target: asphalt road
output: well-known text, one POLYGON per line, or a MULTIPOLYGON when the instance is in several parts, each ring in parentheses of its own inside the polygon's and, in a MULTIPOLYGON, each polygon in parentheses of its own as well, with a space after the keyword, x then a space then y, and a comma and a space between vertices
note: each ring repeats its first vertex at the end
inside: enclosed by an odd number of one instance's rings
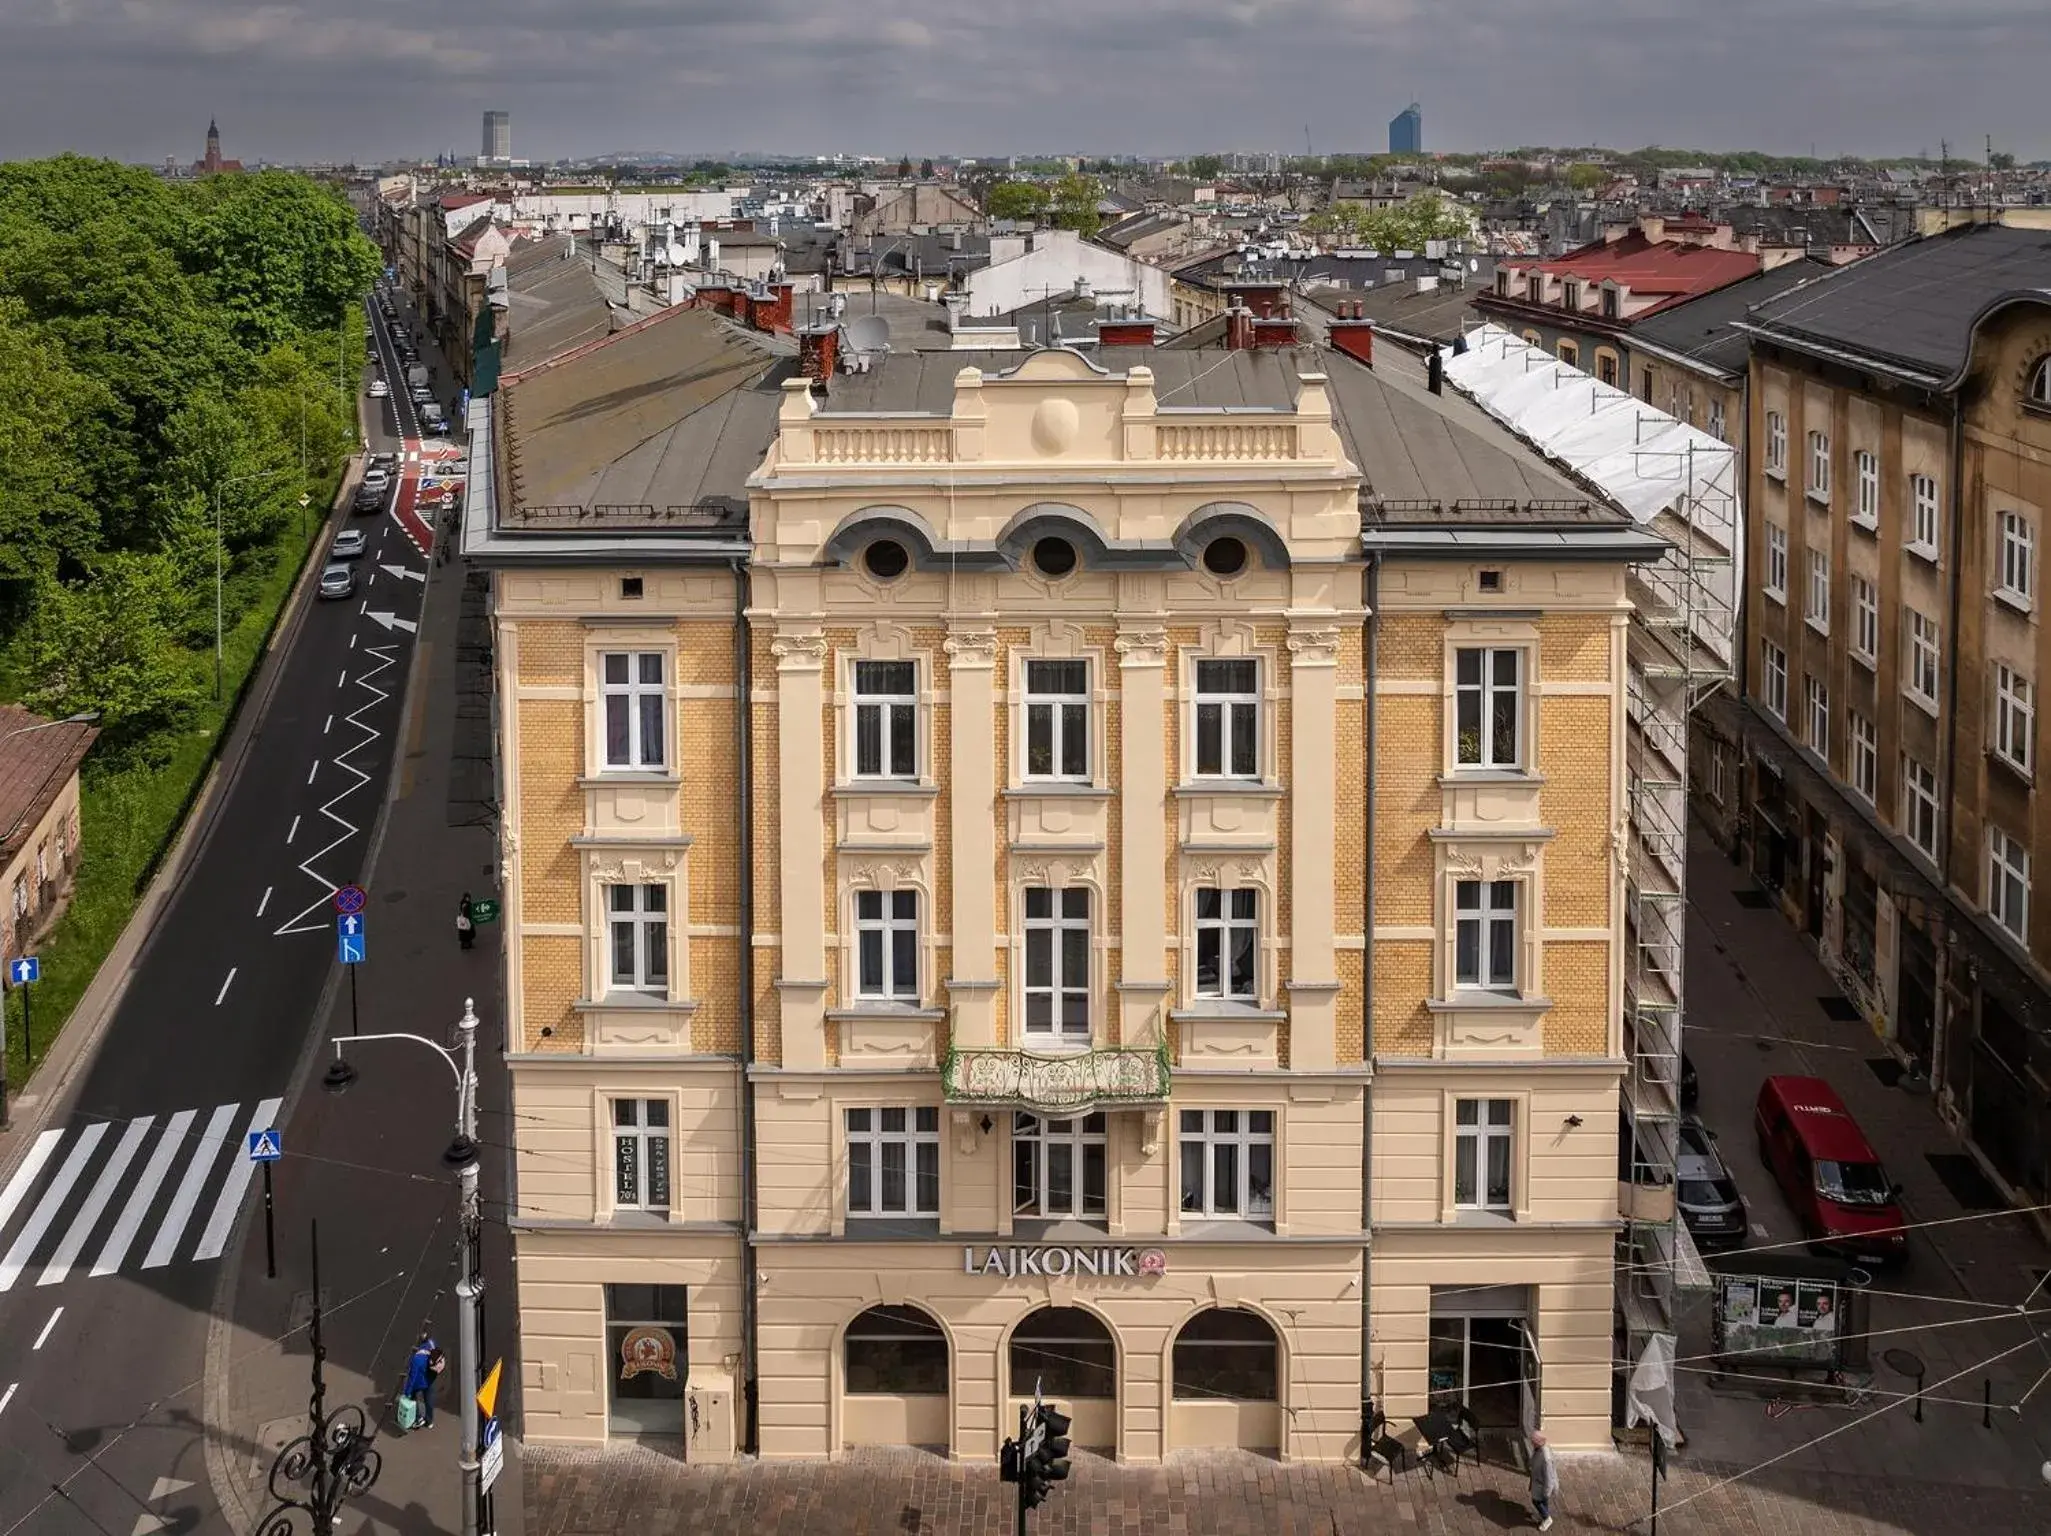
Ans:
MULTIPOLYGON (((358 876, 391 772, 426 565, 391 508, 345 522, 370 533, 355 599, 308 604, 290 625, 278 682, 207 838, 145 947, 90 1066, 0 1193, 0 1535, 75 1536, 224 1529, 208 1491, 200 1438, 202 1354, 219 1265, 237 1213, 256 1199, 243 1144, 246 1131, 277 1121, 337 956, 331 889, 358 876)), ((397 449, 389 408, 374 443, 397 449)), ((382 938, 373 910, 368 940, 373 957, 382 938)), ((399 417, 412 429, 411 404, 399 401, 399 417)))

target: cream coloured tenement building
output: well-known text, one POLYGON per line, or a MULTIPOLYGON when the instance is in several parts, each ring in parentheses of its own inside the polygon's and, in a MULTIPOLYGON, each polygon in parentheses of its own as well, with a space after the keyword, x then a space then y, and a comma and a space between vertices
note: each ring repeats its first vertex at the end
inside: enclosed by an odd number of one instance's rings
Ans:
POLYGON ((1036 1383, 1075 1413, 1077 1442, 1140 1463, 1185 1446, 1243 1445, 1306 1461, 1357 1457, 1367 1399, 1398 1419, 1448 1401, 1510 1426, 1540 1410, 1559 1445, 1608 1442, 1620 1027, 1624 569, 1657 545, 1391 358, 1377 371, 1343 349, 959 351, 937 326, 849 364, 855 334, 762 332, 689 308, 514 371, 476 411, 465 555, 491 573, 503 786, 518 1287, 525 1429, 532 1439, 680 1436, 688 1457, 826 1457, 863 1442, 913 1443, 988 1462, 1036 1383))

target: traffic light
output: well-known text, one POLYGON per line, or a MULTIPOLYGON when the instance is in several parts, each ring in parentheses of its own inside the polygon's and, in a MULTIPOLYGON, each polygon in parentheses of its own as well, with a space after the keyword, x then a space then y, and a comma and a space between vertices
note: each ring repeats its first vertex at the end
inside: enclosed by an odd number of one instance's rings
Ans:
POLYGON ((1070 1472, 1069 1454, 1071 1418, 1043 1405, 1038 1410, 1026 1443, 1033 1446, 1032 1453, 1024 1458, 1020 1467, 1021 1504, 1024 1509, 1036 1508, 1045 1501, 1054 1483, 1068 1479, 1070 1472))

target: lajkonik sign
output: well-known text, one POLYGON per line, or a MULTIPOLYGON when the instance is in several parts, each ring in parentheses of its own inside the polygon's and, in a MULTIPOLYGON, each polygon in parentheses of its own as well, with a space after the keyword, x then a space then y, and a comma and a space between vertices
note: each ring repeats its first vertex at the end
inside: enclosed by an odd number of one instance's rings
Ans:
POLYGON ((992 1247, 964 1246, 964 1270, 965 1274, 1011 1278, 1030 1276, 1058 1277, 1143 1278, 1166 1274, 1166 1254, 1157 1248, 1093 1247, 992 1247))

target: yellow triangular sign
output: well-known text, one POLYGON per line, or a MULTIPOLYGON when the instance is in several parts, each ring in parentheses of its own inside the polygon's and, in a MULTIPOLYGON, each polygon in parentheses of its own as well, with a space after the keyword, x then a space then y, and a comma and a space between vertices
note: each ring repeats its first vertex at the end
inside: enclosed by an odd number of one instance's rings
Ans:
POLYGON ((500 1382, 503 1363, 502 1358, 494 1364, 476 1395, 476 1400, 483 1415, 488 1419, 495 1416, 495 1404, 500 1382))

